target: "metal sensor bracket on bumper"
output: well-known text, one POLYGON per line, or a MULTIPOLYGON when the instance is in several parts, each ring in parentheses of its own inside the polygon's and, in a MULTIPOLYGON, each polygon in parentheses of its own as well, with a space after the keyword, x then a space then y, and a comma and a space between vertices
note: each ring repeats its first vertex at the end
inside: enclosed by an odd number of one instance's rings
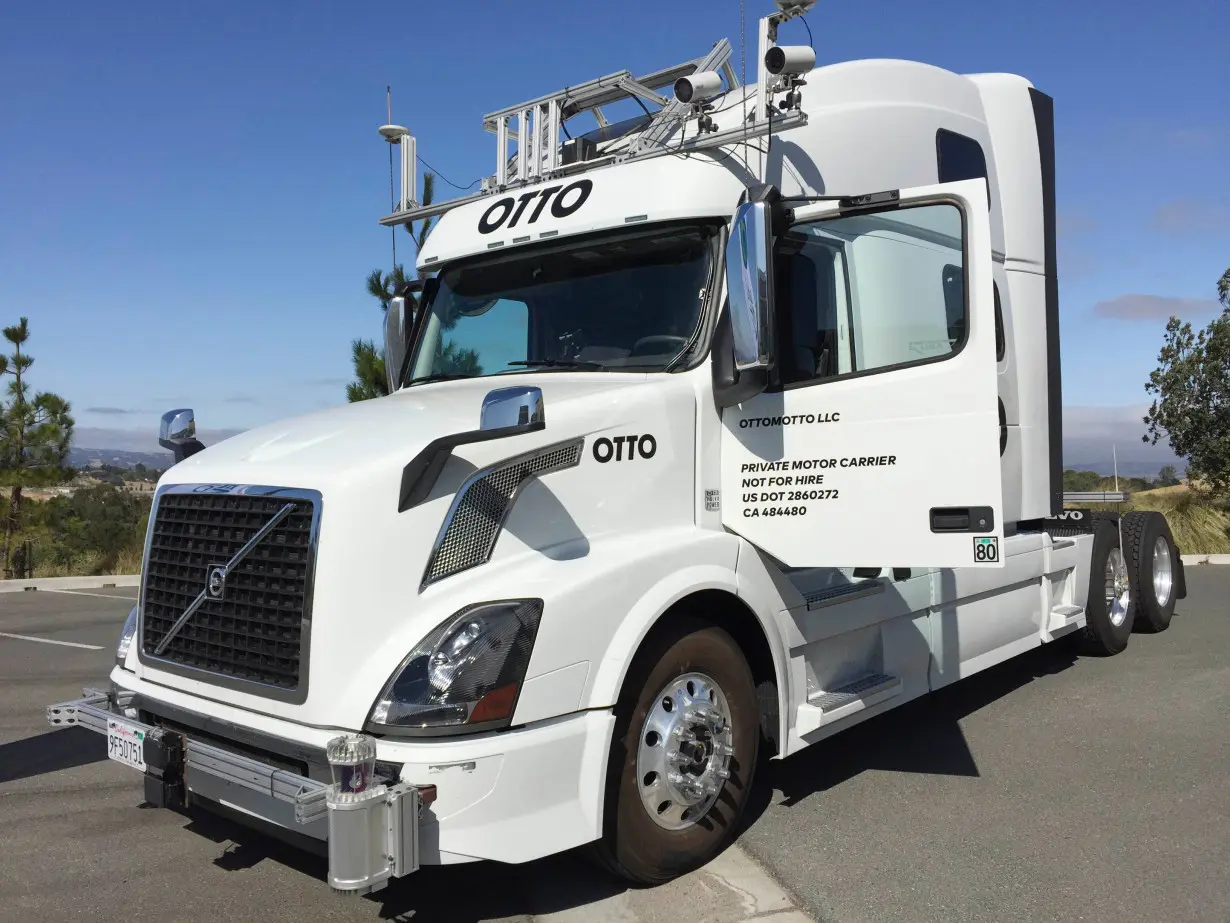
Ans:
POLYGON ((360 894, 382 889, 390 879, 411 874, 419 868, 419 824, 421 807, 435 801, 436 787, 378 780, 363 793, 341 792, 337 786, 280 769, 244 755, 140 721, 131 705, 131 692, 114 695, 86 688, 81 699, 48 706, 46 716, 51 727, 77 726, 107 736, 109 722, 118 721, 142 735, 146 800, 155 805, 175 808, 184 804, 195 781, 227 784, 245 789, 255 798, 254 816, 276 824, 279 813, 292 805, 295 823, 305 827, 326 819, 329 862, 328 883, 334 890, 360 894))

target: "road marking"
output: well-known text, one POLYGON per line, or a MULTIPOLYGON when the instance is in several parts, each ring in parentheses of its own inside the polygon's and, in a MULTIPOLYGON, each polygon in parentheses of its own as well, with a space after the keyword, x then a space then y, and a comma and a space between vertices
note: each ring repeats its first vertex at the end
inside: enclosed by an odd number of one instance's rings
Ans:
POLYGON ((93 650, 103 650, 104 646, 93 645, 81 643, 56 640, 10 633, 4 632, 0 632, 0 637, 57 645, 93 650))
POLYGON ((121 596, 72 590, 54 589, 44 589, 39 592, 57 593, 68 595, 76 595, 134 602, 136 601, 136 597, 121 596))

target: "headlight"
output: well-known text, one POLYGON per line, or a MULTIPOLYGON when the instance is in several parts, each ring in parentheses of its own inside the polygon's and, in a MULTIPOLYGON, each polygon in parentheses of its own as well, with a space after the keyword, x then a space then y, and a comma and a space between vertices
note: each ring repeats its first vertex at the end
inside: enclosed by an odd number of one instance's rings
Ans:
POLYGON ((137 618, 138 608, 134 606, 130 611, 125 623, 117 646, 116 657, 117 664, 122 667, 125 661, 137 628, 137 618))
POLYGON ((527 667, 543 607, 540 598, 483 603, 463 609, 426 637, 401 664, 380 695, 370 714, 369 727, 375 733, 422 735, 482 730, 509 725, 527 667))

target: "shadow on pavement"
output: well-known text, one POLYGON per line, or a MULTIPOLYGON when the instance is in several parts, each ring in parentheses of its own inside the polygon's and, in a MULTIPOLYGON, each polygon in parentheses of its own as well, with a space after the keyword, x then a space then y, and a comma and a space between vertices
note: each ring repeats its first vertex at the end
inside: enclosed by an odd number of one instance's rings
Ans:
POLYGON ((106 760, 105 737, 77 726, 50 730, 36 736, 0 745, 0 784, 106 760))
POLYGON ((1078 658, 1071 645, 1060 642, 1047 645, 857 725, 784 760, 763 764, 745 812, 743 827, 751 826, 769 806, 775 789, 783 794, 781 805, 788 806, 836 786, 868 770, 978 777, 978 767, 958 721, 1041 677, 1060 673, 1075 664, 1078 658))
MULTIPOLYGON (((575 851, 516 866, 490 862, 425 867, 405 879, 395 880, 383 890, 362 899, 380 906, 379 918, 418 923, 469 923, 527 915, 540 915, 588 905, 625 891, 627 884, 597 869, 575 851)), ((213 863, 225 871, 245 871, 268 859, 316 880, 310 887, 319 892, 321 901, 348 900, 331 892, 327 884, 327 858, 319 852, 323 845, 311 841, 292 843, 238 822, 211 808, 191 807, 184 812, 189 819, 186 829, 225 846, 213 863)))

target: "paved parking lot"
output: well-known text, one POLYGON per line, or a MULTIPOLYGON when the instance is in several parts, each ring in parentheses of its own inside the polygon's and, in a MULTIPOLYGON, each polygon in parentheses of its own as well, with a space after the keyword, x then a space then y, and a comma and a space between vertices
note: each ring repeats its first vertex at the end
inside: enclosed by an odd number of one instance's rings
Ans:
POLYGON ((756 917, 783 923, 812 918, 827 921, 1209 921, 1230 919, 1230 663, 1230 567, 1188 568, 1189 595, 1168 633, 1136 636, 1123 656, 1103 660, 1072 657, 1063 647, 1044 648, 886 715, 767 769, 739 849, 687 880, 656 890, 626 890, 569 854, 517 868, 488 864, 424 870, 372 898, 343 898, 327 891, 322 859, 292 850, 208 814, 182 815, 142 808, 138 777, 104 757, 101 737, 75 729, 53 731, 44 725, 44 707, 106 677, 118 633, 135 589, 0 595, 0 919, 49 921, 145 916, 162 920, 346 920, 483 921, 508 920, 733 921, 756 917), (749 853, 781 884, 768 880, 749 853))

